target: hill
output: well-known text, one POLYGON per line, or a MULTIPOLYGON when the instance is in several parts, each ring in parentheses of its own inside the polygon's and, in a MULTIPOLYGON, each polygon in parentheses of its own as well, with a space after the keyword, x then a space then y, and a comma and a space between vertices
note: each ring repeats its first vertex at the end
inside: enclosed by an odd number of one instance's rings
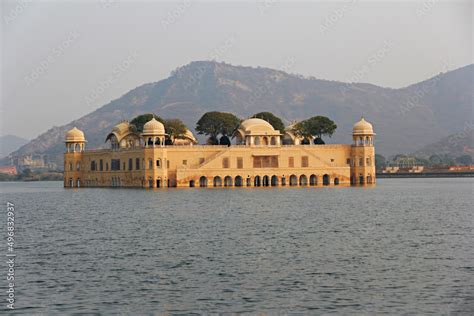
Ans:
POLYGON ((5 136, 0 136, 0 158, 6 156, 13 151, 28 143, 28 140, 14 135, 3 135, 5 136))
POLYGON ((77 119, 66 125, 52 128, 19 149, 13 154, 44 153, 57 162, 62 160, 63 138, 66 131, 75 126, 85 131, 89 148, 104 146, 105 136, 112 126, 124 118, 130 119, 139 114, 153 112, 165 118, 180 117, 192 130, 202 113, 213 110, 232 112, 243 118, 260 111, 270 111, 282 118, 286 123, 316 115, 326 115, 337 123, 338 130, 329 142, 350 142, 352 125, 363 116, 374 124, 377 135, 377 151, 385 155, 412 152, 424 145, 432 143, 448 135, 461 131, 462 127, 472 116, 472 104, 474 89, 474 65, 467 66, 401 89, 390 89, 362 83, 353 84, 302 77, 273 69, 238 66, 208 61, 196 61, 173 71, 169 77, 157 82, 145 84, 134 89, 89 114, 77 119))
POLYGON ((421 158, 429 159, 430 156, 435 155, 446 155, 455 158, 464 155, 469 155, 474 158, 474 130, 472 129, 466 128, 466 130, 461 132, 450 135, 444 138, 437 142, 424 146, 412 154, 415 156, 421 158))

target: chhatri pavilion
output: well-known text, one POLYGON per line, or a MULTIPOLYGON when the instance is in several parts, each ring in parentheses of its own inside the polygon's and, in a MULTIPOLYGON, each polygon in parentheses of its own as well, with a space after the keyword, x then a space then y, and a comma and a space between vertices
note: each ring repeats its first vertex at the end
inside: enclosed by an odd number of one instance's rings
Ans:
POLYGON ((105 138, 110 147, 106 149, 86 150, 86 139, 84 133, 75 127, 67 132, 65 140, 66 148, 64 156, 64 186, 69 188, 78 187, 141 187, 145 188, 186 187, 234 187, 317 186, 358 185, 375 184, 375 166, 374 133, 372 125, 363 118, 352 127, 353 144, 301 145, 302 139, 294 134, 290 126, 283 134, 265 120, 253 118, 242 121, 233 136, 237 142, 233 145, 200 145, 189 129, 185 135, 169 146, 165 140, 167 135, 164 124, 153 118, 144 125, 142 134, 138 132, 126 121, 118 123, 105 138))

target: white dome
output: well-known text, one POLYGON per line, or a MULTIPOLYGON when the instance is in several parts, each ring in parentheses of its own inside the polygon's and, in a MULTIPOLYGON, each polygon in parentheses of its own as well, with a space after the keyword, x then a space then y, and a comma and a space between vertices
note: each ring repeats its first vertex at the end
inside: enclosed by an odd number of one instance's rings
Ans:
POLYGON ((143 133, 143 135, 164 135, 165 133, 165 129, 164 125, 153 117, 151 120, 144 124, 143 133))
POLYGON ((85 137, 83 132, 75 127, 73 129, 69 130, 66 134, 65 142, 85 142, 85 137))
POLYGON ((354 124, 353 129, 353 135, 373 135, 374 133, 372 124, 368 122, 362 117, 361 120, 354 124))

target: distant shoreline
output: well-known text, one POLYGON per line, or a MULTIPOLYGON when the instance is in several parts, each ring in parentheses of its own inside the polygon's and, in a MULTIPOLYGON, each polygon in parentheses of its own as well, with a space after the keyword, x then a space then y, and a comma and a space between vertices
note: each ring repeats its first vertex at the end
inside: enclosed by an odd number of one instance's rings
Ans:
POLYGON ((429 173, 377 173, 376 176, 378 178, 449 178, 470 177, 474 177, 474 172, 433 172, 429 173))

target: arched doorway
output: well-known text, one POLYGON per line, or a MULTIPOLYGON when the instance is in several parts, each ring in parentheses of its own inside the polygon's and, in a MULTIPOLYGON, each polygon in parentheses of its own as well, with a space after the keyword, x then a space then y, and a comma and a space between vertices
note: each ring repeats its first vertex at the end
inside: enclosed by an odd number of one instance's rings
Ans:
POLYGON ((317 185, 317 176, 313 174, 310 177, 310 186, 314 186, 317 185))
POLYGON ((251 179, 249 176, 246 180, 246 186, 249 187, 251 186, 251 179))
POLYGON ((360 175, 359 180, 359 184, 364 184, 364 176, 362 175, 360 175))
POLYGON ((81 181, 79 177, 77 180, 77 186, 78 188, 81 187, 81 181))
POLYGON ((232 178, 233 177, 227 176, 224 179, 224 186, 227 187, 231 187, 233 183, 232 178))
POLYGON ((241 176, 236 176, 234 182, 236 187, 241 187, 243 185, 243 181, 241 176))
POLYGON ((275 175, 274 174, 271 178, 271 186, 278 186, 278 177, 275 175))
POLYGON ((156 187, 159 188, 161 187, 161 179, 157 179, 156 182, 156 187))
POLYGON ((291 175, 289 180, 290 184, 290 186, 297 186, 298 184, 298 179, 296 175, 291 175))
POLYGON ((199 182, 200 187, 207 187, 208 185, 208 181, 206 177, 205 176, 201 176, 199 182))
POLYGON ((371 184, 372 182, 372 176, 369 174, 367 177, 367 184, 371 184))
POLYGON ((339 178, 336 177, 334 180, 334 185, 339 185, 339 178))
POLYGON ((285 176, 282 176, 281 181, 281 186, 286 186, 286 180, 285 176))
POLYGON ((269 186, 270 181, 269 180, 269 176, 265 175, 264 177, 263 175, 262 182, 262 186, 266 187, 269 186))
POLYGON ((300 186, 307 186, 308 184, 306 175, 301 175, 299 181, 300 186))
POLYGON ((330 178, 328 174, 324 174, 323 177, 323 185, 329 185, 330 183, 330 178))
POLYGON ((261 181, 260 176, 255 176, 254 181, 254 186, 257 187, 261 186, 261 181))
POLYGON ((190 180, 189 185, 189 187, 195 187, 195 181, 194 180, 190 180))
POLYGON ((215 178, 214 176, 213 183, 214 187, 221 187, 222 185, 222 181, 221 177, 217 176, 215 178))

